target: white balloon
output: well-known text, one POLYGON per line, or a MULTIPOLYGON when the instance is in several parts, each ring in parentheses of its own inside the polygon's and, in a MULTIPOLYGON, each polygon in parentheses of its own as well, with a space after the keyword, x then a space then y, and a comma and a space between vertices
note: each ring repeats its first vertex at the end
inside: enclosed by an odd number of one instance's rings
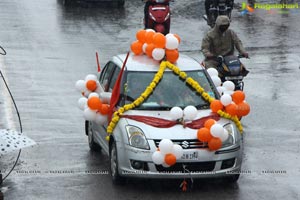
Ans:
POLYGON ((95 92, 93 92, 89 94, 88 98, 94 97, 98 97, 99 99, 99 94, 95 92))
POLYGON ((76 89, 80 92, 84 92, 82 91, 86 90, 86 82, 83 80, 78 80, 75 85, 76 89))
POLYGON ((88 108, 87 107, 84 111, 83 115, 84 115, 85 120, 91 121, 95 121, 97 113, 96 115, 96 111, 94 111, 88 108))
POLYGON ((224 94, 222 95, 220 100, 223 105, 226 106, 230 104, 231 104, 232 100, 232 97, 228 94, 224 94))
POLYGON ((91 92, 92 91, 90 91, 87 89, 86 88, 83 92, 83 95, 88 98, 88 97, 91 92))
POLYGON ((172 152, 173 148, 173 142, 169 139, 165 139, 161 140, 159 144, 159 148, 160 152, 164 155, 172 152))
POLYGON ((171 35, 167 37, 166 38, 166 49, 173 50, 177 49, 179 45, 179 42, 177 38, 173 35, 171 37, 171 35))
POLYGON ((154 48, 152 52, 152 56, 155 60, 159 61, 163 59, 165 55, 165 50, 161 48, 154 48))
POLYGON ((179 107, 173 107, 170 111, 170 117, 174 120, 175 120, 179 119, 183 117, 183 110, 179 107))
POLYGON ((108 121, 107 116, 108 115, 103 115, 99 113, 97 113, 95 118, 95 122, 101 125, 103 125, 107 124, 108 121))
POLYGON ((183 154, 183 150, 181 146, 177 144, 174 144, 173 147, 173 152, 171 152, 175 155, 176 159, 180 159, 181 158, 183 154))
POLYGON ((217 87, 221 85, 221 79, 217 76, 212 76, 211 78, 215 86, 217 87))
POLYGON ((183 111, 184 115, 184 119, 187 120, 192 120, 196 118, 197 114, 197 108, 194 106, 190 106, 192 105, 185 107, 183 111))
POLYGON ((227 89, 225 90, 234 91, 235 87, 234 83, 231 81, 226 81, 221 85, 227 89))
POLYGON ((212 77, 213 76, 218 76, 218 71, 214 68, 208 68, 207 70, 208 74, 212 77))
POLYGON ((223 142, 227 140, 229 136, 228 132, 225 128, 223 134, 222 133, 219 137, 221 140, 223 142))
POLYGON ((146 29, 147 33, 148 31, 155 32, 155 30, 151 29, 146 29))
POLYGON ((175 37, 174 34, 170 33, 169 33, 165 36, 168 37, 173 37, 171 36, 175 37))
POLYGON ((164 155, 159 151, 155 151, 152 155, 152 159, 155 164, 160 165, 164 163, 164 155))
POLYGON ((171 166, 165 163, 162 163, 162 166, 166 168, 169 168, 171 166))
POLYGON ((93 74, 90 74, 85 77, 85 81, 92 80, 98 81, 97 80, 97 76, 93 74))
POLYGON ((143 52, 146 53, 146 49, 148 44, 146 43, 144 43, 142 47, 143 52))
POLYGON ((219 86, 218 85, 217 90, 221 96, 222 94, 223 96, 223 92, 227 89, 221 86, 219 86))
POLYGON ((222 126, 219 124, 215 124, 213 125, 212 125, 210 129, 211 135, 215 137, 219 137, 224 134, 224 130, 223 126, 222 126))
POLYGON ((226 87, 225 90, 223 93, 224 94, 232 95, 234 92, 235 91, 226 90, 226 87))
POLYGON ((84 110, 87 106, 87 100, 89 100, 85 97, 81 97, 80 99, 79 97, 78 104, 79 108, 82 110, 84 110))

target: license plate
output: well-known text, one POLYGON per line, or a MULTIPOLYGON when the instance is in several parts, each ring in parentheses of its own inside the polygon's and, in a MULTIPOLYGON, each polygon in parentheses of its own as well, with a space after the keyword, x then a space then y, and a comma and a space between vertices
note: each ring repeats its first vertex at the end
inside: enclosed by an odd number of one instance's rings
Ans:
POLYGON ((198 160, 198 152, 184 152, 181 158, 183 160, 198 160))

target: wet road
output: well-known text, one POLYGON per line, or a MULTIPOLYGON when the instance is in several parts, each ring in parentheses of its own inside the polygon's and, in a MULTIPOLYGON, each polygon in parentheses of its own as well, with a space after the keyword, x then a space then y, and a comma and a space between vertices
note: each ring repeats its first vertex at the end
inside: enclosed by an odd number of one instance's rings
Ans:
MULTIPOLYGON (((5 76, 18 106, 22 121, 24 133, 36 141, 38 145, 23 150, 17 166, 14 171, 5 181, 1 189, 6 199, 46 200, 61 199, 175 199, 300 199, 300 182, 298 178, 300 174, 299 115, 300 56, 299 24, 300 10, 286 15, 259 10, 248 16, 239 16, 237 9, 233 12, 231 28, 237 32, 251 56, 251 60, 242 60, 251 72, 245 80, 246 99, 251 104, 251 113, 243 119, 245 143, 243 168, 244 172, 236 185, 226 185, 218 181, 195 181, 191 191, 183 194, 179 189, 180 181, 168 181, 132 180, 122 187, 113 186, 108 173, 108 157, 100 153, 91 153, 87 145, 82 114, 77 107, 78 93, 75 89, 75 82, 90 73, 96 73, 95 51, 99 52, 102 67, 113 54, 128 52, 130 44, 135 38, 135 32, 142 27, 143 3, 139 0, 127 0, 124 9, 113 8, 108 5, 95 7, 88 4, 65 8, 54 0, 0 0, 0 45, 6 49, 8 55, 0 57, 1 71, 5 76)), ((179 34, 182 39, 180 50, 202 60, 199 50, 203 34, 209 30, 202 17, 204 10, 202 4, 195 0, 183 0, 170 3, 173 13, 171 25, 171 32, 179 34)), ((1 83, 0 107, 1 116, 0 124, 2 128, 19 129, 14 109, 2 82, 1 83)), ((1 168, 5 175, 12 166, 18 153, 13 153, 1 158, 1 168)))

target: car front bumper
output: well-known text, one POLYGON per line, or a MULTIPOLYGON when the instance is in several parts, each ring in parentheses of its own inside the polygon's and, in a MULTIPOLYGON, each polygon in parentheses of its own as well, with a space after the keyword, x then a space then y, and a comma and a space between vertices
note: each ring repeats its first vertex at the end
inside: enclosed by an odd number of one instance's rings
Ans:
POLYGON ((147 178, 184 178, 188 177, 193 178, 213 178, 229 176, 240 173, 241 170, 243 146, 241 141, 229 148, 220 149, 220 150, 212 152, 206 149, 192 149, 184 150, 184 155, 193 154, 197 154, 197 158, 187 159, 178 159, 175 165, 170 167, 164 167, 161 165, 156 165, 152 160, 152 154, 156 148, 154 141, 148 140, 151 150, 146 150, 138 149, 123 143, 117 143, 119 170, 119 174, 124 177, 147 178), (136 168, 133 163, 138 164, 136 168))

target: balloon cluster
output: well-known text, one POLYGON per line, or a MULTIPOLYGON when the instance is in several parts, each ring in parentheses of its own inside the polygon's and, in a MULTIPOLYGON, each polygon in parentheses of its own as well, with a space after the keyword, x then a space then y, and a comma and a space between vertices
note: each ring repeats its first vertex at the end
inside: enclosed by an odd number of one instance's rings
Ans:
POLYGON ((99 124, 103 125, 107 123, 107 115, 109 111, 109 104, 104 103, 104 101, 100 99, 99 95, 101 90, 99 86, 99 83, 96 76, 94 75, 87 75, 85 79, 86 80, 78 80, 75 85, 76 89, 81 92, 82 96, 78 101, 78 106, 82 111, 83 109, 83 115, 85 119, 86 120, 90 121, 94 121, 99 124))
POLYGON ((190 106, 192 105, 185 107, 183 111, 180 107, 174 106, 170 111, 170 117, 174 120, 183 119, 187 121, 190 121, 195 119, 197 115, 197 108, 194 106, 190 106))
POLYGON ((88 97, 90 93, 95 92, 100 93, 100 84, 97 79, 97 76, 93 75, 94 74, 90 74, 86 76, 84 80, 78 80, 75 85, 76 89, 80 92, 81 92, 83 96, 88 97))
POLYGON ((248 115, 250 111, 250 107, 248 103, 245 100, 245 96, 244 92, 239 90, 235 91, 234 92, 235 87, 234 83, 231 81, 225 81, 223 84, 218 76, 218 72, 217 70, 213 68, 209 68, 207 71, 214 83, 217 88, 218 91, 221 96, 220 100, 213 100, 210 105, 210 107, 213 112, 218 112, 219 110, 223 110, 232 116, 236 116, 240 117, 248 115))
POLYGON ((181 158, 183 154, 183 150, 181 146, 177 144, 173 144, 173 142, 169 139, 164 139, 160 141, 158 150, 153 153, 152 155, 152 159, 154 163, 158 165, 162 165, 165 167, 169 167, 175 164, 177 159, 179 159, 181 158))
POLYGON ((197 137, 199 141, 208 143, 209 150, 213 151, 217 150, 222 147, 222 142, 226 141, 227 140, 229 135, 227 130, 221 125, 216 123, 216 121, 212 119, 208 119, 205 123, 203 128, 198 129, 197 133, 197 137))
POLYGON ((169 33, 166 36, 159 32, 155 32, 155 31, 151 29, 146 29, 148 30, 139 30, 136 34, 136 41, 132 42, 131 47, 131 51, 136 55, 146 54, 149 57, 154 59, 155 60, 160 61, 165 58, 169 61, 169 62, 174 63, 176 62, 179 56, 178 48, 180 41, 180 37, 176 34, 169 33))

